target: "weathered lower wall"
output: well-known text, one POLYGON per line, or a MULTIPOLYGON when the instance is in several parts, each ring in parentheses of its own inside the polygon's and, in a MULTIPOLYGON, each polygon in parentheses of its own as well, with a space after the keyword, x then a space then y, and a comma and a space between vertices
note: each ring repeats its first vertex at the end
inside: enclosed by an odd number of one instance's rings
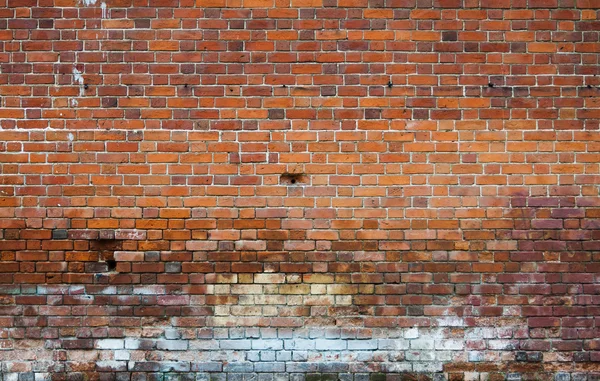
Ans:
POLYGON ((589 0, 0 0, 0 381, 75 380, 351 381, 412 380, 597 380, 600 374, 600 65, 600 2, 589 0))

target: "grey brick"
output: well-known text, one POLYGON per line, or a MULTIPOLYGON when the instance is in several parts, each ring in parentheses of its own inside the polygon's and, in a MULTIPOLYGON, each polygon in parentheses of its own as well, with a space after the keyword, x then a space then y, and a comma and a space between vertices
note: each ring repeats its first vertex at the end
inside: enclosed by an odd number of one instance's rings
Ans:
POLYGON ((278 352, 272 351, 260 351, 260 361, 275 361, 276 359, 276 353, 278 352))
MULTIPOLYGON (((278 334, 278 329, 274 328, 260 328, 260 336, 264 339, 268 339, 281 338, 285 338, 278 334)), ((291 338, 291 337, 292 336, 288 337, 291 338)))
POLYGON ((19 374, 18 379, 20 381, 35 381, 35 374, 32 372, 24 372, 19 374))
POLYGON ((186 340, 158 340, 157 343, 157 347, 159 350, 176 351, 183 351, 188 349, 188 341, 186 340))
POLYGON ((263 349, 279 350, 283 349, 283 340, 252 340, 252 349, 258 349, 265 350, 263 349))
POLYGON ((435 356, 436 360, 446 362, 453 362, 457 355, 457 352, 453 351, 441 351, 437 350, 439 351, 435 351, 435 356))
POLYGON ((361 362, 372 362, 373 360, 373 353, 375 352, 369 351, 350 351, 348 352, 342 352, 342 358, 341 356, 342 361, 351 361, 355 360, 361 362))
POLYGON ((292 357, 293 361, 307 361, 308 359, 308 352, 306 351, 295 351, 292 353, 292 357))
POLYGON ((318 364, 318 366, 319 372, 328 373, 340 372, 344 372, 348 371, 349 367, 350 366, 346 363, 340 362, 323 362, 318 364))
POLYGON ((260 360, 260 352, 258 351, 247 351, 246 354, 246 360, 254 362, 259 362, 260 360))
POLYGON ((570 381, 570 374, 566 373, 556 373, 554 377, 554 380, 557 381, 570 381))
MULTIPOLYGON (((52 231, 52 239, 63 240, 68 238, 68 231, 65 229, 55 229, 53 230, 52 231)), ((19 379, 21 379, 21 377, 23 376, 19 375, 19 379)))
POLYGON ((134 349, 146 350, 153 349, 155 344, 156 343, 152 340, 146 339, 125 339, 125 348, 128 349, 134 349))
POLYGON ((316 372, 318 369, 318 364, 314 363, 294 362, 289 362, 287 363, 286 364, 286 371, 288 372, 295 373, 299 372, 301 373, 312 372, 316 372))
POLYGON ((255 371, 258 372, 268 373, 279 372, 284 372, 285 370, 285 363, 281 362, 264 362, 262 363, 256 363, 254 366, 255 371))
POLYGON ((285 373, 279 373, 273 375, 273 381, 289 381, 289 374, 285 373))
POLYGON ((258 376, 258 381, 273 381, 273 374, 271 373, 260 373, 258 376))
MULTIPOLYGON (((280 328, 277 330, 277 334, 279 338, 286 339, 290 339, 294 337, 294 332, 292 329, 286 328, 280 328)), ((263 337, 265 337, 264 334, 263 337)))
POLYGON ((409 341, 401 339, 380 339, 376 342, 378 342, 378 349, 385 350, 404 350, 409 348, 409 341))
POLYGON ((128 370, 136 372, 157 372, 159 371, 160 367, 159 363, 155 362, 140 362, 130 361, 128 364, 128 370))
POLYGON ((219 341, 215 340, 194 340, 189 342, 189 348, 192 350, 214 350, 219 349, 219 341))
POLYGON ((480 362, 484 360, 484 356, 482 352, 480 352, 472 351, 468 353, 468 360, 471 362, 480 362))
POLYGON ((148 262, 155 262, 160 260, 160 252, 156 251, 146 251, 144 255, 144 260, 148 262))
POLYGON ((315 340, 299 339, 294 339, 292 340, 284 340, 284 348, 287 349, 305 350, 310 349, 315 349, 315 340))
POLYGON ((462 340, 450 339, 447 339, 443 340, 436 340, 435 343, 435 349, 456 350, 461 350, 464 348, 464 344, 462 340))
POLYGON ((181 262, 167 262, 165 265, 165 272, 168 273, 180 273, 181 271, 181 266, 182 268, 181 262))
POLYGON ((210 381, 226 381, 227 375, 223 373, 211 373, 210 376, 210 381))
POLYGON ((273 381, 273 379, 274 375, 272 374, 266 373, 262 373, 258 375, 258 381, 273 381))
POLYGON ((370 350, 377 349, 378 345, 378 344, 377 340, 349 340, 348 339, 347 344, 349 350, 370 350))
POLYGON ((248 340, 244 339, 242 340, 221 340, 219 343, 221 349, 242 350, 247 350, 251 349, 251 340, 248 340))
POLYGON ((385 364, 383 368, 381 369, 387 371, 385 372, 396 373, 409 372, 413 371, 413 363, 403 362, 395 362, 391 363, 383 363, 385 364))
POLYGON ((233 373, 252 372, 254 369, 254 364, 250 362, 231 362, 233 363, 228 363, 223 366, 223 370, 224 372, 233 373))
POLYGON ((405 355, 407 361, 434 361, 435 359, 435 353, 431 351, 423 351, 425 352, 417 351, 407 351, 406 350, 405 355))
POLYGON ((345 340, 333 340, 321 339, 317 339, 316 341, 315 339, 316 349, 319 350, 345 350, 347 347, 347 341, 345 340))
POLYGON ((190 370, 190 364, 189 362, 185 362, 181 361, 183 362, 164 362, 160 364, 160 371, 163 372, 189 372, 190 370))
POLYGON ((97 361, 96 364, 96 371, 103 372, 122 372, 127 371, 127 362, 125 361, 97 361))
POLYGON ((280 351, 276 352, 276 357, 277 361, 290 361, 292 358, 292 352, 290 351, 280 351))
POLYGON ((221 372, 222 370, 222 363, 218 362, 201 362, 197 363, 193 362, 195 363, 191 363, 191 371, 196 372, 221 372))
POLYGON ((415 372, 441 372, 443 369, 443 364, 440 362, 418 362, 412 364, 413 370, 415 372))
POLYGON ((417 339, 415 340, 411 340, 410 343, 410 348, 413 349, 433 349, 434 347, 434 340, 430 339, 417 339))

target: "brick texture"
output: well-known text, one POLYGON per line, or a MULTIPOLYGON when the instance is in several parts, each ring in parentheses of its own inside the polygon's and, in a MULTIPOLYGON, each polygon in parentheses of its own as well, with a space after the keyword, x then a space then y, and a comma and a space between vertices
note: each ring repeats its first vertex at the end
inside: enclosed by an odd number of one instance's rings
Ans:
POLYGON ((528 380, 591 381, 600 378, 600 1, 589 0, 0 0, 0 381, 196 381, 273 381, 528 380))

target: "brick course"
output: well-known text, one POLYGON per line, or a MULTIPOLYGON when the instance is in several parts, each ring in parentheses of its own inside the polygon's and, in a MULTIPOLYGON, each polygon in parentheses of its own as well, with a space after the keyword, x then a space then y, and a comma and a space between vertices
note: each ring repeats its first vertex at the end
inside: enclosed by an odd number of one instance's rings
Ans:
POLYGON ((526 380, 586 381, 600 378, 600 96, 600 2, 593 0, 0 0, 0 381, 78 380, 153 381, 251 381, 526 380))

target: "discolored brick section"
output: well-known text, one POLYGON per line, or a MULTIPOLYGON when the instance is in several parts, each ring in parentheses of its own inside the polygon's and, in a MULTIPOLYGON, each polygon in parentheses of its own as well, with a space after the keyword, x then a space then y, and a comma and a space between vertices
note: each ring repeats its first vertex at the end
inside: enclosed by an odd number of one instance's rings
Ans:
POLYGON ((600 131, 599 1, 589 0, 0 0, 0 381, 84 380, 145 381, 286 381, 515 380, 591 381, 600 378, 600 131))

